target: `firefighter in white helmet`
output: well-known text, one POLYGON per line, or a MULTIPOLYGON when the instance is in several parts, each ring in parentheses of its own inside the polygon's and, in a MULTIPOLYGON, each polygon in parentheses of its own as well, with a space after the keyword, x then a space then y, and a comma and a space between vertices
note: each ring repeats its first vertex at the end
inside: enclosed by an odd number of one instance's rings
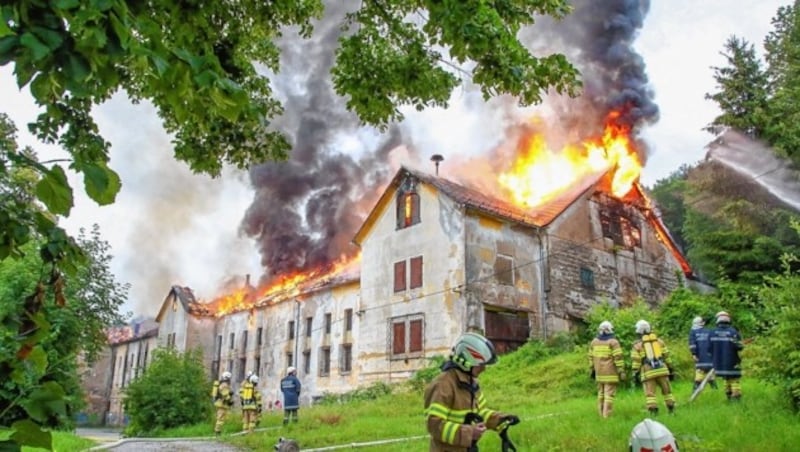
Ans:
POLYGON ((634 343, 631 351, 632 371, 638 380, 642 382, 646 399, 646 405, 651 414, 658 414, 658 408, 655 388, 660 387, 664 400, 669 412, 674 413, 675 399, 671 389, 670 381, 673 377, 672 365, 670 356, 666 344, 653 333, 649 322, 640 319, 635 325, 636 332, 639 336, 639 340, 634 343))
POLYGON ((666 426, 658 422, 648 418, 636 425, 632 430, 629 442, 629 450, 632 452, 679 452, 678 444, 673 435, 666 426))
POLYGON ((242 408, 243 431, 249 433, 253 432, 258 422, 258 414, 262 409, 262 398, 260 390, 257 387, 259 380, 258 376, 254 374, 242 383, 239 392, 242 408))
POLYGON ((211 394, 216 413, 216 417, 214 431, 216 435, 220 435, 223 424, 228 412, 233 404, 233 396, 230 384, 231 377, 231 373, 226 371, 221 374, 220 379, 214 381, 211 394))
POLYGON ((612 413, 614 397, 618 383, 626 379, 624 368, 623 352, 619 342, 614 335, 613 326, 610 321, 602 321, 598 328, 598 334, 590 343, 588 356, 590 365, 590 371, 597 384, 598 398, 598 411, 601 417, 609 417, 612 413))
POLYGON ((742 374, 740 352, 744 347, 740 334, 731 324, 731 315, 724 311, 716 313, 716 328, 711 332, 710 337, 712 359, 715 373, 725 381, 725 392, 728 399, 732 401, 738 401, 741 397, 741 386, 740 381, 742 374))

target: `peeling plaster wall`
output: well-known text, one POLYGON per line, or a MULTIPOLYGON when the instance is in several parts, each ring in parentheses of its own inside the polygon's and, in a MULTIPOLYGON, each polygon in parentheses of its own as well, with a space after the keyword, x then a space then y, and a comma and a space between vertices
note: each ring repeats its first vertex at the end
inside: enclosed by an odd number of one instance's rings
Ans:
POLYGON ((470 329, 485 330, 485 324, 483 316, 484 304, 511 310, 520 310, 529 312, 532 332, 538 332, 539 307, 541 283, 540 247, 535 229, 520 226, 479 215, 469 215, 466 224, 467 235, 466 266, 468 284, 468 321, 470 329), (503 285, 498 283, 496 265, 498 254, 512 258, 514 268, 513 275, 514 285, 503 285))
POLYGON ((187 336, 190 316, 185 310, 181 302, 172 293, 170 304, 164 312, 164 316, 159 323, 158 340, 159 347, 166 347, 168 342, 168 335, 175 333, 175 346, 176 350, 183 352, 187 350, 187 336))
POLYGON ((111 381, 109 399, 109 409, 106 415, 106 425, 124 425, 126 420, 123 407, 124 389, 143 372, 143 368, 147 368, 152 361, 153 351, 159 346, 155 335, 111 346, 111 362, 113 366, 113 377, 111 381), (141 360, 142 367, 137 365, 137 360, 141 360))
POLYGON ((643 216, 636 210, 636 218, 641 235, 641 246, 628 249, 615 245, 611 239, 604 237, 600 217, 601 204, 589 194, 581 197, 547 228, 548 256, 551 290, 548 295, 548 330, 554 332, 569 329, 576 320, 582 317, 595 303, 608 302, 615 306, 630 305, 640 297, 652 306, 656 305, 673 290, 682 284, 680 265, 643 216), (585 286, 581 281, 581 267, 593 273, 594 288, 585 286))
POLYGON ((363 384, 377 381, 392 382, 406 379, 415 371, 427 365, 427 358, 437 355, 447 355, 454 341, 466 328, 466 314, 461 287, 465 280, 464 265, 465 229, 463 208, 434 188, 421 183, 418 193, 420 197, 420 223, 397 230, 394 200, 387 204, 362 244, 361 287, 361 314, 359 319, 358 344, 359 381, 363 384), (392 319, 424 313, 422 356, 405 359, 390 359, 392 319), (394 262, 405 261, 417 256, 423 256, 423 286, 394 294, 394 262))

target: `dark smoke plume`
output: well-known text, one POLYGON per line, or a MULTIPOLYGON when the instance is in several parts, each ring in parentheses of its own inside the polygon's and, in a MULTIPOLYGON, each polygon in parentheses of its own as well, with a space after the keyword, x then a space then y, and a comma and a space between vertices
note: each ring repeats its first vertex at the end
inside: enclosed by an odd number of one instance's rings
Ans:
POLYGON ((327 3, 326 16, 316 25, 313 39, 307 40, 287 32, 280 42, 282 51, 281 72, 273 77, 276 92, 285 97, 285 114, 273 124, 289 137, 293 145, 289 161, 266 163, 252 168, 249 175, 256 194, 242 221, 242 230, 257 241, 264 271, 261 283, 267 283, 274 276, 288 272, 323 267, 344 256, 352 257, 359 251, 350 241, 392 174, 388 163, 388 153, 400 143, 397 131, 393 131, 383 138, 377 149, 368 149, 361 157, 345 154, 335 148, 337 139, 356 137, 360 129, 357 117, 347 111, 343 100, 334 93, 329 72, 332 66, 343 15, 354 2, 338 1, 327 3))

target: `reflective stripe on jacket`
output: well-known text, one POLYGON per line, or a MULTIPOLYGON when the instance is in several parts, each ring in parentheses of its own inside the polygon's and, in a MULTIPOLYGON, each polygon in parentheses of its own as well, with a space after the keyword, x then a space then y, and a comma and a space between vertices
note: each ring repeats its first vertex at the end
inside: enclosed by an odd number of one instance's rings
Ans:
POLYGON ((425 391, 424 400, 425 413, 427 420, 427 430, 431 436, 430 447, 430 452, 446 452, 465 451, 472 443, 473 426, 463 424, 468 413, 476 413, 483 418, 487 429, 495 430, 506 425, 499 421, 505 414, 489 409, 478 384, 478 380, 457 368, 449 368, 438 375, 428 386, 425 391))
POLYGON ((640 340, 633 344, 631 353, 632 369, 633 373, 640 372, 641 380, 643 381, 652 379, 663 376, 668 376, 672 365, 668 349, 664 342, 660 338, 656 339, 661 349, 661 359, 664 364, 656 368, 651 367, 647 360, 643 342, 640 340))
POLYGON ((217 408, 226 408, 230 407, 233 403, 233 397, 230 385, 228 381, 222 381, 224 382, 219 382, 214 401, 214 406, 217 408))
POLYGON ((262 407, 262 398, 261 393, 250 381, 245 381, 239 389, 239 393, 243 410, 256 410, 261 411, 262 407))
POLYGON ((282 379, 280 383, 281 389, 284 399, 284 409, 299 409, 299 398, 301 391, 301 382, 295 375, 288 375, 282 379))
POLYGON ((595 380, 599 383, 619 383, 619 375, 624 369, 623 351, 618 340, 611 334, 602 334, 592 340, 589 349, 589 360, 595 372, 595 380))
POLYGON ((743 347, 740 336, 737 330, 730 325, 720 324, 716 329, 711 332, 710 338, 713 364, 716 374, 721 377, 736 378, 741 377, 741 373, 739 352, 743 347))

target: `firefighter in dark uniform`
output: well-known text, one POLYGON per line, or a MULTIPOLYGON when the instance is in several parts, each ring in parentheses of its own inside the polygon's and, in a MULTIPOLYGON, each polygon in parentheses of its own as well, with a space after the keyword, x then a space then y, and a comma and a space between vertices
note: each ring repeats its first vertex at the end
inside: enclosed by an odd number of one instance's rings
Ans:
MULTIPOLYGON (((691 354, 695 363, 694 385, 693 390, 696 390, 707 375, 713 368, 710 338, 711 330, 706 328, 704 319, 699 316, 693 319, 688 341, 691 354)), ((709 384, 716 389, 716 383, 713 374, 709 379, 709 384)))
POLYGON ((520 422, 518 417, 492 410, 488 406, 479 385, 478 376, 484 371, 486 366, 495 363, 497 359, 493 344, 487 339, 478 333, 465 333, 456 342, 449 360, 442 365, 442 371, 427 387, 424 394, 424 403, 427 426, 430 437, 430 452, 476 451, 478 441, 487 429, 499 431, 505 443, 505 429, 520 422))
POLYGON ((725 392, 729 400, 738 401, 741 397, 741 362, 739 353, 743 348, 741 337, 739 333, 731 324, 731 317, 727 312, 722 311, 716 314, 716 327, 711 333, 710 338, 713 366, 716 374, 725 380, 725 392))
POLYGON ((646 405, 649 412, 654 415, 658 413, 658 408, 655 388, 660 387, 665 403, 670 414, 674 412, 675 400, 671 390, 670 380, 673 375, 670 356, 666 344, 652 332, 650 324, 644 320, 638 320, 635 329, 640 338, 633 346, 631 352, 632 372, 636 375, 636 379, 641 381, 644 389, 646 400, 646 405))

